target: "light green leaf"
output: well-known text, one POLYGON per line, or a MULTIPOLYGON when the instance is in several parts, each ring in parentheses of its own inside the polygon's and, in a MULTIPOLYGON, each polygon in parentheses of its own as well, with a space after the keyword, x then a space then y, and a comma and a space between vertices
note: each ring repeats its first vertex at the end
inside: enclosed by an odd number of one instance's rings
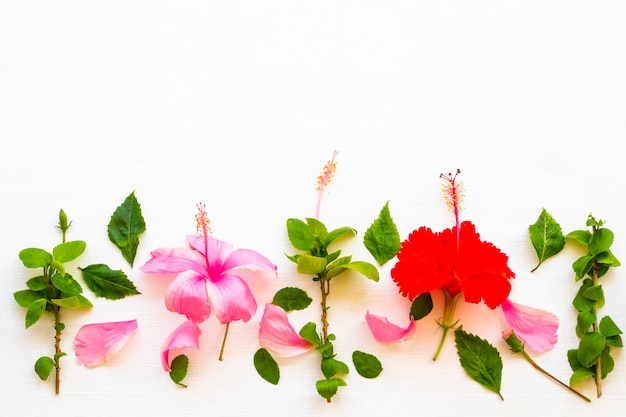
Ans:
MULTIPOLYGON (((363 275, 367 278, 372 280, 378 282, 379 278, 379 273, 377 268, 373 265, 367 262, 361 261, 355 261, 347 264, 342 265, 337 268, 352 270, 358 272, 363 275)), ((328 275, 332 274, 334 276, 338 275, 338 273, 333 273, 332 269, 328 271, 328 275)))
POLYGON ((590 231, 586 230, 578 230, 568 233, 565 237, 565 239, 568 239, 573 240, 581 244, 587 248, 592 235, 590 231))
POLYGON ((83 290, 81 286, 71 275, 66 273, 65 275, 57 274, 53 275, 51 280, 55 288, 63 292, 73 294, 81 294, 83 290))
POLYGON ((328 246, 335 241, 347 236, 350 235, 354 236, 358 232, 354 228, 348 227, 340 227, 329 232, 324 243, 327 247, 328 246))
POLYGON ((383 370, 382 365, 379 359, 374 355, 357 350, 353 352, 352 356, 352 360, 356 370, 358 374, 365 378, 374 378, 378 376, 383 370))
POLYGON ((621 265, 620 261, 616 258, 614 254, 609 250, 608 250, 601 253, 596 256, 596 262, 603 265, 611 267, 617 267, 621 265))
POLYGON ((37 276, 27 280, 26 284, 29 289, 33 291, 40 291, 48 289, 48 284, 45 279, 44 276, 37 276))
POLYGON ((531 272, 535 270, 547 259, 555 255, 561 251, 565 244, 565 239, 563 235, 561 227, 549 213, 544 208, 536 222, 529 226, 529 233, 531 242, 537 254, 539 261, 537 265, 531 272))
POLYGON ((34 268, 45 267, 49 266, 52 261, 53 257, 50 253, 42 249, 36 248, 28 248, 20 251, 19 258, 26 268, 34 268))
POLYGON ((53 248, 53 256, 55 260, 59 262, 64 263, 71 261, 77 258, 84 252, 86 248, 86 243, 83 241, 77 240, 60 244, 53 248))
POLYGON ((174 383, 182 387, 186 388, 186 384, 182 384, 182 380, 186 377, 188 370, 189 360, 186 355, 182 354, 174 358, 171 363, 171 369, 169 373, 170 377, 174 383))
POLYGON ((128 296, 140 294, 134 285, 121 270, 113 270, 104 264, 94 264, 81 269, 83 278, 88 287, 97 297, 101 297, 109 299, 120 299, 128 296))
POLYGON ((288 219, 286 224, 287 226, 288 237, 292 245, 297 249, 305 251, 310 251, 313 241, 313 236, 310 227, 306 223, 301 220, 293 218, 288 219))
POLYGON ((17 303, 22 307, 27 308, 34 302, 41 299, 45 301, 45 297, 43 293, 38 291, 28 290, 21 290, 14 293, 14 298, 17 303))
POLYGON ((299 332, 299 334, 301 337, 314 345, 319 345, 321 341, 320 337, 316 329, 316 324, 312 322, 307 322, 309 323, 305 324, 299 332))
POLYGON ((297 272, 304 274, 311 274, 315 275, 320 274, 325 270, 327 263, 326 259, 321 257, 314 256, 306 254, 302 254, 298 259, 297 268, 297 272))
POLYGON ((601 379, 605 379, 608 374, 614 370, 614 366, 615 366, 614 360, 610 354, 610 350, 608 348, 603 350, 601 361, 601 379))
POLYGON ((60 307, 71 309, 73 310, 78 309, 82 306, 80 301, 77 296, 72 296, 66 298, 52 299, 51 302, 56 305, 60 307))
POLYGON ((109 238, 121 251, 123 256, 132 267, 133 265, 139 243, 139 236, 146 231, 146 225, 141 211, 141 207, 135 196, 134 190, 115 211, 112 216, 108 225, 108 234, 109 238))
POLYGON ((337 392, 340 386, 347 386, 346 382, 340 378, 332 378, 328 379, 320 380, 316 382, 316 388, 319 395, 328 400, 332 398, 337 392))
POLYGON ((593 234, 590 240, 588 248, 590 255, 595 256, 599 254, 608 250, 612 244, 614 240, 614 236, 613 232, 609 229, 604 228, 600 228, 593 234))
POLYGON ((501 384, 502 370, 503 366, 501 357, 497 349, 488 342, 459 328, 455 332, 455 341, 460 362, 467 375, 484 387, 498 394, 502 400, 501 390, 501 384))
POLYGON ((593 370, 586 368, 583 367, 578 369, 574 371, 570 378, 569 385, 573 386, 586 379, 595 375, 595 373, 593 370))
POLYGON ((294 287, 286 287, 279 290, 273 297, 272 303, 282 308, 286 311, 299 310, 305 309, 313 301, 304 290, 294 287))
POLYGON ((334 358, 323 358, 321 362, 321 367, 322 373, 326 378, 330 378, 334 376, 338 373, 349 374, 349 368, 345 363, 334 358))
POLYGON ((46 307, 47 302, 46 299, 40 299, 33 301, 29 306, 25 318, 25 327, 28 328, 38 321, 41 317, 46 307))
POLYGON ((583 295, 585 298, 596 302, 596 309, 604 307, 605 299, 603 289, 601 285, 591 285, 584 291, 583 295))
POLYGON ((55 367, 55 364, 52 358, 46 356, 42 356, 35 362, 34 369, 41 380, 47 380, 52 371, 55 367))
POLYGON ((380 212, 378 217, 366 231, 364 235, 364 244, 368 251, 381 266, 396 256, 400 249, 401 245, 400 235, 394 222, 390 214, 389 205, 388 201, 380 212))
POLYGON ((599 330, 602 335, 608 338, 622 334, 622 332, 612 319, 608 316, 604 316, 601 320, 599 324, 599 330))
POLYGON ((593 267, 593 257, 588 255, 584 255, 575 261, 572 266, 574 271, 576 274, 575 280, 577 281, 585 277, 593 267))
POLYGON ((277 363, 270 353, 265 348, 261 348, 256 351, 253 358, 254 366, 258 374, 264 379, 273 385, 277 385, 279 381, 280 377, 280 372, 279 367, 277 363))
POLYGON ((328 236, 328 232, 326 226, 322 222, 317 219, 313 218, 306 218, 306 221, 312 234, 314 240, 317 239, 326 245, 326 243, 328 236))

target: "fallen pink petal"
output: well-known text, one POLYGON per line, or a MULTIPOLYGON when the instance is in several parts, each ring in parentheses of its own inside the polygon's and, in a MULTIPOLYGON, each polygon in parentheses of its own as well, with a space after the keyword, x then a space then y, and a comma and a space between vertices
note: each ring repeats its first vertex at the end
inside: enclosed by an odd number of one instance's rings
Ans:
POLYGON ((377 341, 381 343, 396 343, 408 340, 414 335, 415 329, 414 325, 415 321, 411 319, 408 327, 404 328, 390 322, 387 318, 367 312, 365 319, 372 334, 377 341))
POLYGON ((552 313, 547 311, 530 307, 512 302, 506 299, 501 305, 506 322, 524 344, 525 346, 536 352, 543 352, 553 348, 557 341, 557 333, 559 322, 558 317, 552 313))
POLYGON ((260 323, 259 338, 259 345, 279 357, 289 357, 298 355, 306 352, 312 349, 313 345, 298 334, 288 320, 286 312, 280 307, 270 303, 265 305, 264 312, 260 323))
POLYGON ((162 344, 161 353, 161 360, 163 369, 168 372, 171 371, 171 362, 185 349, 190 348, 199 349, 199 337, 201 334, 201 330, 195 322, 191 321, 186 321, 177 327, 162 344))
POLYGON ((101 365, 123 348, 131 334, 137 329, 137 320, 126 321, 88 324, 81 327, 75 336, 74 345, 78 363, 90 367, 101 365))

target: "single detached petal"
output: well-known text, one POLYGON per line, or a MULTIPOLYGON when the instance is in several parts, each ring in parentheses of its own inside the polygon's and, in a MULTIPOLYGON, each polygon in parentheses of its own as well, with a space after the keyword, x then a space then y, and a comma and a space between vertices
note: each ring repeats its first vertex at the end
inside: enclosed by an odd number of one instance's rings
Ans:
POLYGON ((313 345, 298 334, 288 320, 286 312, 280 307, 270 303, 265 305, 264 312, 260 323, 259 338, 259 345, 279 357, 289 357, 298 355, 306 352, 312 349, 313 345))
POLYGON ((188 270, 193 270, 201 274, 205 275, 207 274, 205 257, 200 253, 190 248, 184 248, 159 248, 151 252, 151 258, 144 265, 140 267, 140 271, 151 273, 179 273, 188 270))
POLYGON ((552 348, 557 343, 557 331, 559 323, 558 317, 550 312, 518 304, 506 299, 501 305, 506 322, 519 338, 524 342, 525 346, 537 352, 543 352, 552 348))
POLYGON ((180 351, 186 348, 190 348, 199 349, 199 337, 201 333, 199 326, 194 322, 190 321, 186 321, 177 327, 162 344, 161 353, 161 360, 163 369, 167 372, 171 371, 171 362, 182 352, 180 351))
POLYGON ((225 274, 217 281, 206 280, 206 289, 210 302, 219 321, 223 324, 239 320, 246 322, 256 313, 257 305, 256 301, 246 282, 238 276, 225 274))
POLYGON ((412 318, 407 328, 403 328, 392 323, 385 317, 369 313, 368 311, 365 318, 372 334, 377 341, 381 343, 394 343, 409 340, 414 334, 415 330, 414 326, 415 322, 412 318))
POLYGON ((204 321, 210 316, 211 310, 208 297, 206 283, 209 281, 194 271, 183 271, 176 278, 169 286, 166 292, 165 303, 168 310, 184 315, 190 320, 199 323, 204 321))
POLYGON ((137 328, 137 320, 131 320, 127 321, 88 324, 81 327, 75 336, 74 345, 78 363, 90 367, 101 365, 109 358, 120 350, 125 344, 130 336, 137 328))

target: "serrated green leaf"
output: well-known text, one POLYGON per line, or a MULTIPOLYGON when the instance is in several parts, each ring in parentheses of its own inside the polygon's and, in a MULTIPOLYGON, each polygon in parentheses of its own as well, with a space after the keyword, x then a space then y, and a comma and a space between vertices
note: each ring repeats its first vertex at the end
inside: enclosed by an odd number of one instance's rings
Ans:
POLYGON ((34 369, 40 379, 44 381, 48 379, 52 371, 55 367, 55 364, 52 358, 45 356, 41 357, 35 362, 34 369))
POLYGON ((319 345, 321 341, 320 337, 316 329, 316 324, 312 322, 307 322, 309 323, 305 324, 299 332, 299 334, 301 337, 314 345, 319 345))
POLYGON ((128 296, 140 294, 134 285, 121 270, 113 270, 104 264, 93 264, 81 269, 82 275, 85 282, 88 287, 97 297, 101 297, 109 299, 120 299, 128 296))
POLYGON ((188 371, 189 360, 187 356, 183 354, 175 357, 171 363, 171 369, 169 373, 170 377, 174 383, 181 386, 185 388, 188 387, 184 384, 181 383, 186 376, 188 371))
POLYGON ((59 262, 64 263, 71 261, 77 258, 84 252, 86 248, 86 244, 84 241, 76 240, 62 243, 53 248, 53 256, 55 260, 59 262))
POLYGON ((134 190, 114 212, 108 225, 108 234, 109 238, 121 251, 123 256, 132 267, 135 259, 139 243, 139 236, 146 231, 146 225, 141 211, 141 207, 135 196, 134 190))
POLYGON ((599 330, 602 335, 608 338, 614 336, 622 334, 622 332, 612 319, 608 316, 604 316, 600 321, 599 326, 599 330))
POLYGON ((327 263, 326 259, 322 257, 319 257, 306 254, 302 254, 298 259, 297 268, 297 272, 304 274, 311 274, 315 275, 320 274, 325 270, 327 263))
POLYGON ((289 240, 293 246, 297 249, 305 251, 310 251, 313 241, 313 236, 310 227, 306 223, 299 219, 293 218, 289 218, 286 223, 288 235, 289 240))
POLYGON ((389 200, 381 210, 378 217, 365 232, 363 243, 368 251, 381 266, 396 256, 400 249, 401 245, 401 241, 399 233, 395 224, 390 214, 389 205, 389 200))
POLYGON ((318 239, 320 241, 325 244, 327 240, 328 236, 328 231, 326 227, 320 220, 313 218, 306 218, 306 221, 312 234, 314 240, 318 239))
POLYGON ((264 379, 273 385, 277 385, 279 381, 280 377, 280 372, 279 367, 277 363, 270 353, 265 348, 261 348, 256 351, 253 358, 254 366, 258 374, 264 379))
POLYGON ((347 386, 346 382, 340 378, 332 378, 328 379, 320 380, 316 382, 316 387, 318 394, 329 401, 337 392, 340 386, 347 386))
POLYGON ((536 222, 529 226, 529 231, 530 239, 538 257, 539 262, 533 271, 537 269, 545 260, 555 255, 561 251, 565 244, 565 239, 563 235, 561 227, 555 220, 552 215, 547 212, 544 208, 536 222))
POLYGON ((29 306, 25 318, 25 327, 28 328, 38 321, 41 317, 46 308, 47 303, 46 299, 40 299, 33 301, 29 306))
POLYGON ((599 254, 608 250, 612 244, 614 240, 614 236, 613 232, 609 229, 604 228, 596 229, 596 232, 592 234, 588 247, 589 253, 593 256, 599 255, 599 254))
POLYGON ((339 373, 348 374, 349 370, 347 364, 334 358, 323 358, 321 362, 321 367, 322 373, 326 378, 330 378, 334 376, 339 373))
POLYGON ((600 356, 606 344, 606 338, 599 333, 593 332, 589 332, 581 338, 577 352, 578 359, 582 365, 584 367, 588 368, 595 364, 597 360, 600 356))
POLYGON ((304 309, 309 306, 312 301, 313 301, 304 290, 294 287, 285 287, 276 292, 273 298, 272 303, 280 307, 285 311, 300 310, 304 309))
POLYGON ((365 378, 374 378, 378 376, 383 370, 382 365, 379 359, 375 356, 371 354, 357 350, 353 352, 352 356, 352 360, 356 370, 358 374, 365 378))
POLYGON ((500 391, 501 387, 502 368, 503 368, 502 360, 498 350, 485 340, 477 336, 470 334, 459 328, 455 332, 455 341, 460 362, 467 375, 484 387, 498 394, 502 400, 500 391))
POLYGON ((51 280, 55 288, 63 292, 77 295, 82 293, 82 287, 71 275, 66 273, 65 275, 57 274, 52 276, 51 280))
POLYGON ((53 257, 50 253, 42 249, 38 248, 29 248, 19 251, 19 258, 22 262, 25 267, 30 268, 34 268, 45 267, 49 266, 52 261, 53 257))
POLYGON ((410 310, 410 316, 416 321, 421 319, 425 317, 432 311, 433 307, 432 295, 428 292, 420 295, 413 300, 410 310))

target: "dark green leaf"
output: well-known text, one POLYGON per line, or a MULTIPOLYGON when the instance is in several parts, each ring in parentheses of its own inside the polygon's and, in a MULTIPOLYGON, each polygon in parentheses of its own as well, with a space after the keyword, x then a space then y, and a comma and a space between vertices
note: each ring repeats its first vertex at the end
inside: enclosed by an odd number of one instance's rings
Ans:
POLYGON ((322 257, 319 257, 306 254, 302 254, 298 259, 297 268, 297 272, 304 274, 310 274, 314 275, 321 274, 325 270, 327 263, 326 259, 322 257))
POLYGON ((133 191, 115 211, 112 216, 108 225, 108 234, 109 238, 121 251, 123 256, 132 267, 136 254, 139 243, 139 237, 146 229, 146 225, 142 214, 140 205, 135 196, 133 191))
POLYGON ((327 342, 322 344, 315 348, 321 353, 321 354, 323 358, 331 358, 335 357, 333 344, 331 342, 327 342))
POLYGON ((585 279, 582 284, 577 293, 573 301, 573 305, 577 311, 581 312, 586 311, 592 311, 596 305, 593 301, 586 298, 584 296, 585 291, 592 286, 592 281, 589 279, 585 279))
POLYGON ((612 244, 614 239, 614 234, 610 229, 600 228, 593 234, 590 240, 588 248, 590 254, 593 256, 599 255, 599 254, 608 250, 612 244))
POLYGON ((455 339, 457 350, 461 365, 469 377, 473 379, 486 388, 498 394, 502 398, 500 391, 503 364, 499 352, 489 342, 474 335, 470 334, 459 328, 455 332, 455 339))
POLYGON ((28 290, 21 290, 14 293, 14 298, 18 304, 22 307, 27 308, 34 302, 41 299, 45 301, 45 297, 42 293, 38 291, 28 290))
POLYGON ((614 336, 622 334, 622 332, 619 328, 609 316, 604 316, 601 320, 599 324, 599 330, 602 335, 608 338, 614 336))
POLYGON ((301 337, 314 345, 319 345, 321 341, 320 337, 316 329, 316 324, 312 322, 309 322, 303 326, 299 333, 301 337))
POLYGON ((93 264, 81 270, 83 278, 88 287, 97 297, 101 297, 109 299, 119 299, 133 295, 140 294, 134 285, 121 270, 112 270, 107 265, 101 264, 93 264))
POLYGON ((63 292, 73 294, 81 294, 83 290, 80 284, 69 274, 63 274, 65 275, 58 274, 54 274, 51 279, 54 287, 63 292))
POLYGON ((42 356, 35 362, 34 369, 41 380, 47 380, 52 371, 55 367, 55 364, 52 358, 46 356, 42 356))
POLYGON ((53 258, 53 255, 42 249, 36 248, 28 248, 22 250, 19 254, 19 258, 23 263, 25 267, 30 268, 35 268, 44 267, 48 267, 53 258))
POLYGON ((572 371, 575 371, 581 368, 584 368, 580 361, 578 357, 577 349, 572 349, 568 350, 567 355, 568 362, 572 371))
POLYGON ((615 335, 617 336, 611 336, 606 338, 606 343, 609 347, 610 346, 621 348, 623 347, 623 343, 622 339, 620 335, 615 335))
POLYGON ((610 354, 610 350, 608 348, 603 350, 601 361, 601 379, 605 379, 608 374, 614 370, 614 360, 610 354))
POLYGON ((286 311, 299 310, 305 309, 313 301, 304 290, 294 287, 286 287, 279 290, 273 297, 272 303, 282 308, 286 311))
POLYGON ((577 281, 585 277, 593 267, 593 257, 588 255, 584 255, 578 259, 573 263, 573 269, 576 274, 576 281, 577 281))
POLYGON ((86 248, 86 243, 83 241, 77 240, 63 243, 56 246, 53 250, 53 256, 56 261, 63 263, 68 262, 73 260, 77 258, 84 252, 86 248))
POLYGON ((364 235, 364 245, 369 252, 381 266, 391 259, 394 258, 399 251, 401 246, 401 241, 399 233, 395 224, 390 214, 389 205, 388 201, 381 210, 378 217, 366 231, 364 235))
POLYGON ((533 271, 537 269, 545 260, 555 255, 561 251, 565 244, 565 239, 563 235, 561 227, 549 213, 544 208, 536 222, 529 226, 529 233, 531 242, 537 254, 539 262, 533 271))
POLYGON ((170 377, 174 383, 186 388, 186 385, 182 384, 182 380, 186 377, 188 370, 189 361, 187 356, 183 354, 176 357, 172 360, 171 365, 171 369, 169 373, 170 377))
POLYGON ((306 223, 298 219, 292 218, 287 220, 287 227, 288 237, 292 245, 297 249, 305 251, 310 251, 313 241, 313 236, 310 227, 306 223))
POLYGON ((280 374, 279 367, 277 363, 272 356, 269 351, 264 348, 260 348, 254 355, 254 365, 257 372, 261 377, 270 383, 274 385, 278 384, 280 378, 280 374))
POLYGON ((428 292, 420 295, 413 300, 410 310, 410 316, 416 321, 421 319, 425 317, 432 311, 433 307, 432 295, 428 292))
POLYGON ((28 328, 38 321, 41 317, 46 307, 47 302, 46 299, 38 299, 31 303, 28 308, 25 318, 25 327, 28 328))
POLYGON ((347 365, 343 362, 332 358, 323 358, 321 362, 321 367, 322 373, 326 378, 330 378, 334 376, 338 373, 342 373, 345 374, 349 373, 349 369, 347 365))
POLYGON ((347 385, 343 379, 339 378, 332 378, 328 379, 320 380, 316 382, 316 388, 320 396, 328 400, 332 398, 338 391, 338 387, 347 385))
POLYGON ((335 241, 347 236, 350 235, 354 236, 357 233, 355 229, 350 227, 341 227, 331 231, 326 237, 326 239, 324 242, 326 246, 328 246, 335 241))
POLYGON ((376 356, 360 351, 354 351, 352 355, 352 360, 356 370, 358 374, 365 378, 374 378, 378 376, 383 370, 382 365, 380 361, 376 356))
POLYGON ((578 359, 582 365, 584 367, 588 368, 595 364, 597 360, 600 356, 605 346, 606 338, 599 333, 591 332, 586 334, 581 338, 577 352, 578 359))

